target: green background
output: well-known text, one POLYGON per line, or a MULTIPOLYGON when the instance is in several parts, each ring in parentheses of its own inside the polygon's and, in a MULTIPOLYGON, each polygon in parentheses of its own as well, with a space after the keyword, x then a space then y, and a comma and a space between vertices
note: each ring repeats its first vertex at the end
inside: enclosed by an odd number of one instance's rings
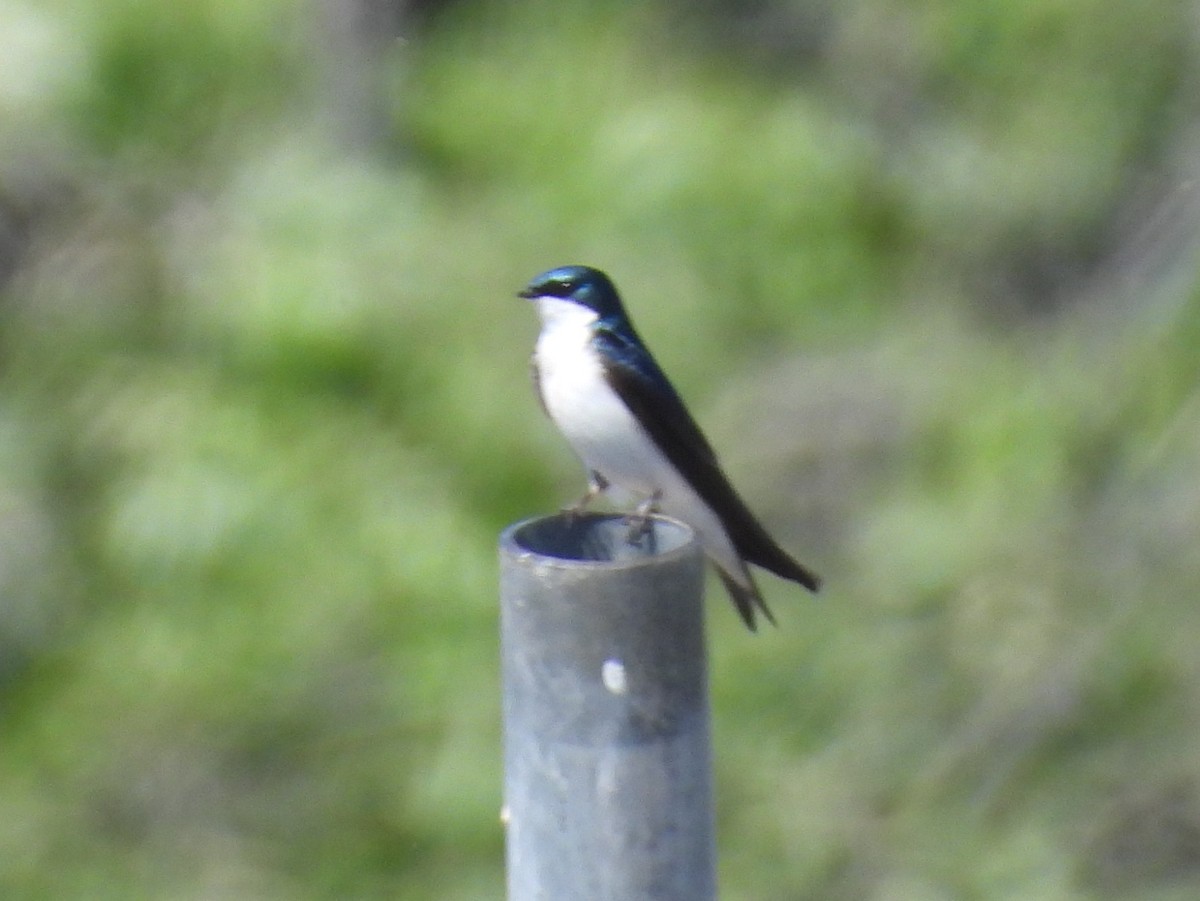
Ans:
POLYGON ((827 580, 819 599, 764 575, 761 582, 781 626, 749 636, 712 580, 709 601, 721 886, 723 899, 1191 899, 1200 895, 1200 163, 1200 19, 1183 0, 872 0, 744 3, 468 2, 417 5, 393 20, 358 1, 10 0, 0 3, 0 895, 6 898, 499 898, 503 881, 495 539, 504 525, 578 497, 583 473, 532 400, 526 366, 538 324, 514 292, 546 267, 585 262, 606 269, 747 498, 785 545, 827 580))

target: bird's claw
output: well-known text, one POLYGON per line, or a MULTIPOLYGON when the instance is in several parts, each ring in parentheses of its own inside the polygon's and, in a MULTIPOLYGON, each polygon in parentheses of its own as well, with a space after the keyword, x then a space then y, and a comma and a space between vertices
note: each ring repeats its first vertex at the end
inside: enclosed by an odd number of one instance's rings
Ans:
POLYGON ((642 538, 652 531, 652 522, 650 516, 642 516, 638 514, 634 514, 624 518, 628 528, 626 537, 627 543, 635 545, 640 544, 642 538))
POLYGON ((576 502, 563 508, 561 512, 568 528, 574 525, 577 519, 594 499, 605 492, 610 484, 597 472, 591 472, 589 478, 587 490, 581 498, 576 502))
POLYGON ((652 519, 658 511, 658 503, 661 495, 657 492, 640 504, 633 513, 625 517, 625 521, 628 526, 627 539, 628 544, 638 545, 645 536, 652 534, 653 528, 652 519))

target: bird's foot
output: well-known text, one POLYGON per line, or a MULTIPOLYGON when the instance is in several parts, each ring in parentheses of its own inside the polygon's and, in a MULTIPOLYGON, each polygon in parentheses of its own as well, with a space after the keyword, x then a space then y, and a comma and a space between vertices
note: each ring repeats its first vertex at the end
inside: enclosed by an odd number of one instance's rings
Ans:
POLYGON ((627 534, 627 543, 635 545, 639 545, 643 537, 652 533, 652 518, 658 511, 658 504, 661 498, 661 492, 656 492, 641 502, 632 514, 626 516, 625 521, 629 528, 627 534))
POLYGON ((576 520, 593 500, 605 492, 610 485, 597 471, 589 474, 588 486, 584 495, 576 502, 563 508, 562 513, 568 527, 573 526, 576 520))

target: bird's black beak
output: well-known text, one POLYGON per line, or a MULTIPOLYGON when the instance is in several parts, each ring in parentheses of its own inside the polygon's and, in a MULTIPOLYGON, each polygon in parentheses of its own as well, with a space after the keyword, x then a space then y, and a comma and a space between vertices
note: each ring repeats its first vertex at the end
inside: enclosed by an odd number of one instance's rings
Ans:
POLYGON ((527 287, 518 292, 516 296, 520 298, 527 299, 532 299, 537 296, 535 292, 527 287))

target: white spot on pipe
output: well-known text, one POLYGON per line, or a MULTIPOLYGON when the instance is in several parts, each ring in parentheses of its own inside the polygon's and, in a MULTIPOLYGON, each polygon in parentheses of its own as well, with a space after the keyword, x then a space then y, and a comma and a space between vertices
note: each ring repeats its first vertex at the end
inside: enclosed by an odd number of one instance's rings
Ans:
POLYGON ((603 663, 601 673, 603 683, 610 692, 616 695, 624 695, 628 688, 626 669, 622 661, 610 658, 603 663))

